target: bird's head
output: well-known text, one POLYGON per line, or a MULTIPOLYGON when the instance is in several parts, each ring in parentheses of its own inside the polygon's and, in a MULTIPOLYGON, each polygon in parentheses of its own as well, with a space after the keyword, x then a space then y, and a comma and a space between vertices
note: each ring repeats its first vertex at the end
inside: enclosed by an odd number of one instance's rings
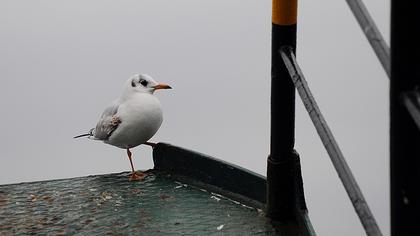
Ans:
POLYGON ((157 90, 162 89, 172 89, 169 85, 161 83, 156 82, 151 76, 144 74, 135 74, 127 81, 126 85, 127 89, 133 92, 154 94, 153 93, 157 90))

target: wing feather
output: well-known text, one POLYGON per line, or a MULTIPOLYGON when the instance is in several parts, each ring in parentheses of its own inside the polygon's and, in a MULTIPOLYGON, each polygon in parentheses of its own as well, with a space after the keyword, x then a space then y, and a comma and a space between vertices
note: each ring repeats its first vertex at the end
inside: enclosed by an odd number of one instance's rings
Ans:
POLYGON ((115 102, 113 104, 106 108, 101 116, 101 117, 96 126, 93 133, 94 138, 100 140, 107 140, 116 129, 121 122, 121 119, 116 115, 118 111, 119 106, 120 105, 115 102))

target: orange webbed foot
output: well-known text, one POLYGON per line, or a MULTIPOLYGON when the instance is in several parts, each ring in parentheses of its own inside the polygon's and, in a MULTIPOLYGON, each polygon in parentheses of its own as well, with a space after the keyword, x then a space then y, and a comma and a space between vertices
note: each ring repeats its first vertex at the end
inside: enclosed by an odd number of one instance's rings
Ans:
POLYGON ((133 171, 129 178, 130 181, 140 181, 144 180, 147 176, 149 174, 139 171, 135 171, 134 173, 133 171))

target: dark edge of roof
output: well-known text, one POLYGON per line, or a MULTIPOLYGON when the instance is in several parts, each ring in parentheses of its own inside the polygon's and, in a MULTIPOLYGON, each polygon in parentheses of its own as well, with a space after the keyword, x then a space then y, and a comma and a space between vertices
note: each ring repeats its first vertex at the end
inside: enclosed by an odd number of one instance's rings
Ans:
MULTIPOLYGON (((264 210, 266 199, 266 178, 263 176, 243 168, 204 154, 165 143, 158 143, 154 148, 153 152, 154 170, 161 171, 170 174, 172 178, 176 179, 182 182, 190 184, 214 193, 220 194, 233 200, 252 207, 264 210)), ((306 210, 298 211, 298 218, 297 222, 273 222, 273 224, 279 231, 283 235, 316 235, 309 218, 306 210)))
POLYGON ((159 143, 154 149, 153 153, 154 167, 157 170, 161 170, 169 172, 173 174, 192 178, 197 181, 207 184, 215 186, 223 190, 226 190, 235 193, 264 204, 266 200, 266 179, 262 176, 251 172, 245 169, 211 157, 200 153, 163 143, 159 143))

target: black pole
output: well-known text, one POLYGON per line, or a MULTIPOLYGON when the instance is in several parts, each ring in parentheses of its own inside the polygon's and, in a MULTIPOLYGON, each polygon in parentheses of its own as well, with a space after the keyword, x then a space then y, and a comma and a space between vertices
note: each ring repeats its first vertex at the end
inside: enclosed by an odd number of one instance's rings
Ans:
POLYGON ((296 43, 297 9, 297 0, 272 0, 272 57, 271 80, 271 133, 270 154, 268 158, 267 175, 267 209, 266 213, 268 217, 276 221, 292 221, 296 220, 296 210, 306 210, 306 206, 304 201, 299 156, 294 150, 295 102, 295 90, 294 85, 284 64, 280 55, 280 48, 286 45, 291 46, 295 51, 296 43))
POLYGON ((419 15, 420 9, 420 1, 405 1, 391 0, 391 77, 390 100, 390 141, 391 213, 391 235, 395 236, 400 235, 418 235, 420 220, 419 214, 420 210, 420 133, 408 111, 403 105, 402 98, 405 92, 415 91, 420 85, 420 19, 419 15))

